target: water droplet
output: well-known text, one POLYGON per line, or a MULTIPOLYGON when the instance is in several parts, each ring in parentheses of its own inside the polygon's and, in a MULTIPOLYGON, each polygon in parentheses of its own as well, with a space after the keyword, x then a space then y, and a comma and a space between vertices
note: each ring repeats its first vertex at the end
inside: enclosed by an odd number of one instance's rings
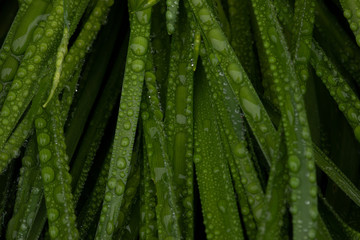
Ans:
POLYGON ((37 141, 40 147, 41 145, 42 147, 48 145, 50 142, 50 136, 46 133, 40 133, 37 138, 37 141))
POLYGON ((194 163, 196 164, 200 162, 201 162, 201 156, 199 154, 195 154, 194 157, 194 163))
POLYGON ((140 24, 148 24, 150 22, 150 18, 151 8, 149 8, 142 11, 139 11, 135 12, 137 19, 138 20, 140 24))
POLYGON ((203 8, 199 10, 198 14, 201 22, 202 22, 207 25, 211 25, 212 23, 212 21, 210 13, 208 9, 207 8, 203 8))
POLYGON ((253 183, 249 183, 246 188, 249 193, 254 194, 258 193, 260 189, 259 188, 255 182, 251 182, 253 183))
POLYGON ((300 179, 296 177, 291 177, 290 180, 290 187, 294 189, 298 188, 300 185, 300 179))
POLYGON ((35 127, 39 129, 43 129, 46 125, 46 120, 42 118, 37 118, 35 121, 35 127))
POLYGON ((357 126, 354 131, 355 136, 359 143, 360 141, 360 126, 357 126))
POLYGON ((208 32, 208 36, 211 43, 214 49, 221 53, 224 53, 227 47, 226 37, 224 35, 220 29, 216 28, 214 28, 208 32))
POLYGON ((48 47, 46 43, 41 43, 40 46, 40 51, 43 52, 47 51, 48 47))
POLYGON ((125 158, 121 157, 117 160, 117 167, 120 169, 125 169, 125 168, 127 164, 125 158))
POLYGON ((129 145, 129 138, 125 137, 123 137, 121 141, 121 146, 125 147, 129 145))
POLYGON ((51 159, 51 157, 52 155, 50 150, 46 148, 45 148, 41 150, 40 149, 39 156, 40 161, 44 163, 51 159))
POLYGON ((125 130, 129 130, 131 127, 131 122, 130 121, 126 121, 123 125, 123 126, 125 130))
POLYGON ((112 234, 114 230, 114 226, 112 222, 108 222, 106 230, 108 234, 112 234))
POLYGON ((45 183, 49 183, 53 181, 55 176, 54 170, 50 167, 44 167, 45 168, 42 168, 41 172, 42 174, 42 178, 45 183))
POLYGON ((139 37, 135 37, 131 42, 130 47, 134 54, 140 56, 146 54, 148 47, 148 40, 145 38, 141 36, 137 36, 139 37))
POLYGON ((115 189, 115 193, 118 195, 122 195, 124 193, 125 187, 124 183, 120 180, 116 186, 115 189))
POLYGON ((51 209, 47 209, 48 220, 52 222, 56 220, 57 220, 57 219, 59 216, 59 212, 58 210, 54 208, 49 208, 51 209))
POLYGON ((109 188, 110 189, 114 189, 116 186, 116 178, 113 177, 109 179, 107 184, 109 188))
POLYGON ((295 173, 299 171, 300 167, 300 161, 298 157, 294 155, 291 155, 288 160, 288 164, 290 171, 294 172, 295 173))
POLYGON ((260 121, 261 119, 261 109, 255 96, 247 87, 242 87, 240 90, 240 100, 244 112, 250 116, 255 121, 260 121))
POLYGON ((236 63, 233 63, 229 65, 227 69, 228 73, 233 81, 237 83, 241 83, 243 79, 242 69, 240 65, 236 63))
POLYGON ((131 66, 133 71, 135 72, 139 72, 143 71, 145 66, 144 61, 143 61, 139 59, 132 61, 131 66))
POLYGON ((10 55, 11 56, 8 56, 5 62, 2 67, 0 75, 2 81, 6 82, 11 81, 14 77, 18 68, 19 64, 17 60, 18 59, 16 59, 10 55))
POLYGON ((55 226, 51 226, 50 225, 49 230, 50 237, 54 239, 55 238, 58 236, 59 232, 58 228, 55 226))

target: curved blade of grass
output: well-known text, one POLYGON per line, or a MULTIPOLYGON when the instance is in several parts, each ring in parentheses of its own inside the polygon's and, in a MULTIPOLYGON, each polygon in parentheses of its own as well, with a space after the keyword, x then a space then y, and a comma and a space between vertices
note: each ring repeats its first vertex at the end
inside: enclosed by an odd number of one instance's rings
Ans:
POLYGON ((254 42, 253 35, 251 27, 250 6, 249 1, 228 0, 229 10, 229 21, 231 28, 232 37, 230 43, 243 67, 248 76, 253 83, 255 88, 258 88, 256 79, 259 80, 260 78, 260 73, 258 67, 257 57, 254 50, 254 42))
MULTIPOLYGON (((311 44, 310 53, 310 61, 318 76, 323 82, 333 98, 338 105, 340 110, 344 113, 344 115, 350 125, 354 129, 354 134, 357 140, 360 141, 360 120, 356 117, 360 115, 360 101, 357 96, 355 92, 352 88, 347 82, 342 75, 335 65, 315 40, 313 40, 311 44)), ((286 9, 285 13, 286 12, 292 14, 292 10, 289 4, 280 0, 274 2, 277 3, 279 8, 286 9)), ((283 20, 283 25, 287 30, 291 29, 291 20, 284 17, 283 20)), ((280 10, 278 14, 285 15, 280 10)))
MULTIPOLYGON (((66 130, 66 143, 68 147, 67 152, 68 155, 73 155, 77 146, 85 126, 86 121, 82 120, 88 118, 104 79, 104 77, 112 55, 112 49, 114 48, 119 30, 122 23, 122 15, 119 13, 121 4, 115 4, 113 9, 110 13, 107 20, 112 23, 105 25, 93 47, 95 51, 90 55, 89 65, 86 65, 85 71, 89 69, 84 89, 78 93, 79 97, 78 101, 73 109, 66 130)), ((86 43, 86 47, 80 49, 86 49, 91 47, 92 43, 100 29, 96 29, 96 32, 92 31, 91 25, 100 25, 109 10, 110 6, 105 5, 107 1, 99 1, 85 24, 83 32, 81 32, 74 45, 74 46, 86 43), (101 16, 97 16, 99 9, 106 7, 106 11, 101 10, 101 16), (89 29, 87 32, 85 29, 88 24, 89 29), (88 42, 89 37, 93 40, 88 42)), ((85 52, 80 52, 79 54, 85 54, 85 52)), ((72 49, 68 52, 71 53, 72 49)))
POLYGON ((314 15, 316 0, 295 0, 294 14, 292 23, 293 23, 292 31, 291 50, 294 65, 299 81, 301 87, 304 94, 306 87, 306 82, 309 77, 308 68, 310 56, 310 53, 314 23, 315 13, 314 15))
POLYGON ((94 187, 91 193, 81 210, 78 216, 77 220, 79 227, 79 234, 81 239, 85 239, 88 237, 88 233, 93 223, 97 220, 96 216, 101 206, 105 194, 106 182, 109 169, 113 146, 111 146, 105 158, 94 187))
POLYGON ((139 187, 140 181, 140 159, 142 159, 141 152, 140 141, 142 137, 140 133, 135 140, 134 149, 132 157, 132 166, 129 175, 127 183, 125 187, 125 192, 120 211, 118 222, 118 226, 115 234, 115 238, 119 239, 125 230, 130 220, 134 205, 135 205, 138 200, 138 196, 137 195, 139 187))
POLYGON ((356 0, 339 0, 340 3, 343 10, 344 17, 346 18, 353 33, 356 39, 358 46, 360 46, 360 27, 359 29, 360 23, 360 16, 359 12, 360 8, 360 2, 356 0))
POLYGON ((153 64, 155 69, 156 69, 155 73, 160 94, 160 99, 163 110, 167 106, 165 105, 167 89, 167 85, 168 71, 170 59, 170 38, 166 31, 166 20, 163 12, 166 11, 165 1, 161 1, 153 7, 151 29, 151 39, 150 44, 153 57, 153 64))
POLYGON ((211 63, 215 66, 220 65, 224 72, 218 73, 226 76, 227 82, 236 96, 251 128, 269 164, 275 151, 276 134, 274 127, 248 77, 241 65, 225 36, 210 7, 206 1, 201 0, 199 1, 189 1, 192 10, 201 29, 203 39, 209 43, 208 46, 212 49, 208 49, 211 53, 213 50, 215 54, 210 54, 211 63))
MULTIPOLYGON (((211 70, 211 68, 205 55, 201 55, 202 61, 207 77, 208 83, 212 93, 212 108, 219 112, 217 116, 218 125, 223 143, 223 147, 228 154, 226 156, 230 169, 231 175, 234 182, 234 187, 237 194, 241 212, 246 231, 247 236, 251 239, 255 238, 256 235, 257 221, 254 210, 261 211, 261 208, 258 208, 261 204, 263 200, 263 196, 261 196, 261 186, 259 191, 258 186, 254 180, 254 176, 256 181, 257 175, 252 176, 249 183, 249 176, 252 172, 251 164, 248 173, 244 175, 244 171, 243 166, 249 164, 248 160, 249 154, 246 148, 246 144, 241 136, 239 142, 238 135, 240 129, 240 135, 242 135, 243 127, 239 109, 235 109, 230 107, 224 103, 224 96, 222 95, 213 94, 215 91, 220 93, 223 91, 213 90, 219 87, 216 84, 216 76, 211 70), (254 187, 254 191, 249 192, 246 188, 245 185, 254 187), (228 111, 232 113, 233 118, 230 117, 228 111), (253 198, 254 193, 259 198, 253 198), (235 117, 236 121, 232 121, 235 117), (237 128, 235 130, 233 125, 237 128)), ((226 94, 231 96, 231 92, 226 89, 226 94)))
POLYGON ((360 239, 360 233, 354 229, 349 226, 335 211, 332 207, 326 200, 323 196, 319 196, 319 211, 322 216, 324 221, 332 236, 332 239, 337 240, 345 239, 356 240, 360 239))
POLYGON ((145 67, 146 57, 148 50, 150 27, 151 8, 145 9, 147 10, 131 13, 130 28, 131 30, 124 78, 117 125, 115 134, 114 147, 110 166, 105 195, 111 196, 104 199, 101 215, 102 221, 99 222, 95 239, 111 239, 117 224, 119 212, 129 171, 132 150, 135 136, 135 132, 137 125, 140 106, 145 67))
POLYGON ((179 222, 180 216, 180 210, 177 189, 175 184, 176 178, 174 177, 173 166, 168 157, 164 126, 163 121, 163 114, 160 107, 160 101, 157 94, 156 79, 155 75, 150 71, 145 72, 146 93, 142 106, 142 117, 145 139, 146 151, 149 162, 150 174, 155 186, 157 199, 156 212, 158 232, 159 239, 168 239, 166 238, 182 239, 181 234, 182 229, 179 222))
POLYGON ((316 237, 316 239, 321 240, 333 240, 333 239, 323 219, 321 215, 320 215, 318 219, 318 231, 316 237))
MULTIPOLYGON (((73 188, 75 203, 79 198, 84 185, 94 158, 103 136, 105 128, 111 115, 114 106, 116 101, 120 95, 122 81, 118 81, 123 78, 123 71, 125 63, 125 46, 127 46, 126 41, 125 41, 113 66, 113 70, 110 75, 109 79, 106 84, 96 105, 92 110, 93 111, 92 116, 87 129, 83 136, 71 169, 71 174, 73 178, 73 188)), ((84 91, 78 103, 77 109, 78 111, 73 112, 79 114, 76 116, 84 116, 85 112, 91 110, 91 108, 84 109, 82 106, 90 104, 88 95, 92 95, 90 91, 95 91, 90 89, 89 91, 84 91)), ((78 122, 79 117, 77 118, 74 116, 67 131, 75 130, 75 129, 79 130, 81 127, 81 133, 84 123, 78 122)), ((67 135, 67 140, 73 144, 77 143, 77 139, 73 139, 81 134, 76 135, 69 132, 67 135)), ((86 83, 92 88, 98 89, 101 82, 98 80, 96 84, 86 83)), ((108 35, 101 35, 107 39, 108 35)), ((73 146, 71 152, 76 151, 73 146)), ((96 67, 96 63, 91 66, 96 67)), ((102 62, 105 59, 100 58, 102 62)))
POLYGON ((71 177, 69 173, 68 158, 65 152, 66 147, 62 127, 64 126, 60 122, 60 107, 59 102, 54 102, 56 99, 48 104, 48 108, 44 109, 35 122, 37 141, 39 152, 39 157, 41 169, 41 174, 43 185, 49 225, 49 232, 52 239, 78 239, 78 231, 76 227, 75 220, 74 206, 73 197, 71 193, 71 177))
POLYGON ((166 14, 166 26, 168 34, 170 35, 174 33, 176 29, 178 16, 179 12, 179 0, 167 0, 166 3, 167 7, 166 14))
MULTIPOLYGON (((19 229, 22 222, 21 218, 25 211, 26 211, 34 184, 40 178, 39 175, 38 164, 36 160, 36 142, 35 138, 31 138, 26 150, 24 157, 22 159, 22 165, 20 177, 18 185, 17 195, 15 201, 14 210, 13 215, 8 224, 6 234, 6 239, 16 239, 17 235, 21 234, 19 229)), ((24 225, 23 228, 27 226, 28 225, 24 225)))
POLYGON ((178 198, 181 214, 180 222, 184 239, 193 239, 194 227, 193 204, 193 119, 192 115, 193 111, 193 73, 192 69, 193 37, 192 30, 184 10, 184 7, 181 3, 180 10, 182 11, 179 16, 179 22, 177 26, 177 31, 173 34, 171 46, 169 73, 167 86, 166 107, 164 125, 166 133, 167 145, 169 159, 173 166, 173 173, 175 186, 179 195, 178 198))
MULTIPOLYGON (((360 202, 360 191, 333 162, 326 155, 322 150, 313 143, 312 145, 314 152, 314 157, 316 165, 335 183, 336 183, 343 192, 359 206, 360 202)), ((276 113, 274 109, 267 108, 270 115, 274 118, 279 118, 279 113, 276 113)), ((276 122, 278 121, 273 121, 276 122)))
POLYGON ((221 145, 221 138, 214 112, 209 104, 210 98, 208 95, 210 91, 206 83, 206 79, 203 71, 196 77, 195 92, 195 120, 195 150, 194 159, 197 179, 199 187, 202 210, 206 232, 208 238, 223 239, 244 239, 243 232, 238 213, 230 173, 223 149, 221 145))
POLYGON ((316 12, 315 30, 314 35, 318 42, 323 47, 325 51, 328 55, 332 54, 332 60, 336 62, 338 67, 340 66, 347 71, 350 75, 356 82, 359 87, 360 85, 360 72, 358 67, 360 64, 360 50, 349 34, 345 31, 336 18, 329 10, 327 6, 322 1, 318 1, 318 5, 315 12, 316 12))
POLYGON ((333 64, 330 59, 328 59, 324 52, 318 44, 314 40, 312 46, 311 62, 315 70, 317 75, 323 82, 340 109, 343 113, 349 124, 353 129, 356 138, 360 143, 360 121, 357 116, 360 116, 360 101, 356 94, 333 64))
POLYGON ((0 214, 1 212, 0 221, 1 221, 0 228, 0 238, 3 238, 3 230, 5 226, 4 222, 6 222, 11 212, 9 212, 9 202, 11 203, 12 199, 11 196, 12 190, 12 186, 14 182, 13 179, 15 171, 15 165, 13 162, 6 170, 5 172, 0 175, 0 183, 1 181, 2 185, 0 188, 0 214))
POLYGON ((136 240, 138 239, 139 235, 139 230, 140 224, 139 226, 140 218, 140 200, 138 196, 136 196, 135 203, 134 203, 130 213, 128 222, 120 236, 119 239, 136 240))
POLYGON ((143 159, 140 187, 140 207, 141 217, 139 233, 139 239, 141 240, 158 239, 158 231, 156 219, 156 192, 153 180, 151 178, 149 166, 149 161, 147 155, 146 147, 143 143, 143 159))
MULTIPOLYGON (((27 107, 33 96, 30 92, 31 87, 39 81, 38 79, 43 63, 50 58, 50 54, 54 52, 59 34, 61 32, 63 20, 56 10, 57 7, 62 8, 62 0, 58 0, 54 2, 54 7, 49 16, 53 18, 56 24, 55 26, 51 26, 48 22, 45 27, 45 31, 51 29, 52 35, 42 37, 36 44, 30 44, 25 54, 30 54, 31 49, 35 47, 35 52, 32 52, 32 56, 22 61, 12 84, 1 111, 0 121, 7 124, 2 124, 0 128, 2 133, 0 137, 0 146, 2 147, 16 125, 21 116, 27 107), (10 111, 16 101, 18 107, 19 106, 17 111, 10 111), (29 65, 32 65, 30 73, 27 69, 29 65), (42 51, 39 51, 41 47, 42 51)), ((4 161, 1 161, 0 171, 4 169, 8 162, 4 161)))
POLYGON ((360 207, 360 191, 333 162, 323 153, 321 151, 317 146, 313 145, 315 157, 315 160, 318 167, 343 191, 351 200, 360 207))
POLYGON ((280 144, 278 147, 278 157, 276 161, 271 166, 270 171, 270 175, 267 184, 262 217, 260 224, 258 233, 256 237, 257 240, 263 240, 267 239, 269 240, 282 239, 282 228, 284 224, 283 220, 286 209, 285 208, 287 196, 288 174, 289 176, 288 170, 286 167, 286 158, 285 139, 282 127, 279 131, 281 140, 280 144))
MULTIPOLYGON (((13 21, 0 50, 0 75, 4 71, 3 66, 5 62, 7 59, 12 60, 13 64, 9 65, 11 71, 16 72, 16 71, 18 67, 18 62, 17 60, 13 58, 9 58, 11 52, 10 45, 13 41, 16 31, 18 27, 21 23, 24 16, 29 6, 29 5, 26 1, 26 3, 20 5, 20 6, 13 21)), ((0 97, 0 105, 1 107, 4 101, 11 83, 9 84, 5 81, 4 83, 3 78, 4 77, 0 77, 1 86, 0 97)))
POLYGON ((277 20, 274 7, 270 1, 252 0, 252 4, 257 22, 266 52, 278 96, 282 119, 282 124, 284 128, 287 150, 289 170, 290 174, 289 184, 291 188, 291 211, 292 215, 294 239, 301 239, 306 235, 310 238, 314 238, 316 233, 317 202, 316 197, 316 176, 311 139, 304 102, 300 89, 300 83, 296 75, 294 66, 287 48, 285 38, 281 30, 280 24, 277 20))
POLYGON ((244 134, 244 124, 242 121, 240 111, 240 106, 236 104, 236 99, 231 90, 227 85, 223 86, 216 81, 223 82, 227 80, 219 80, 219 78, 224 78, 224 76, 216 76, 216 73, 211 69, 211 65, 206 56, 202 54, 202 62, 206 71, 212 98, 213 100, 214 107, 220 115, 219 120, 219 127, 224 136, 227 136, 222 140, 227 143, 232 157, 235 163, 236 168, 240 175, 244 189, 248 199, 255 222, 258 224, 260 219, 263 206, 264 196, 260 182, 249 153, 247 143, 244 134))

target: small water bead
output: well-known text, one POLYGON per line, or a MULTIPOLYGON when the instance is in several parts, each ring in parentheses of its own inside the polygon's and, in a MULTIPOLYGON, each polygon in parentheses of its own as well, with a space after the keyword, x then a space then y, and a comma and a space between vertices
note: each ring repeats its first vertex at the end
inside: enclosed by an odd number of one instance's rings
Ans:
POLYGON ((8 56, 8 57, 2 67, 0 75, 1 79, 1 80, 7 82, 7 81, 11 81, 14 77, 18 68, 19 64, 17 60, 17 59, 12 56, 8 56))
POLYGON ((212 23, 211 15, 210 11, 206 8, 203 8, 199 10, 198 14, 201 22, 202 22, 207 25, 211 25, 212 23))
POLYGON ((255 194, 259 192, 260 190, 258 186, 255 182, 251 182, 253 183, 249 183, 246 187, 247 191, 252 194, 255 194))
POLYGON ((241 87, 239 95, 240 95, 240 101, 243 108, 243 111, 251 117, 255 121, 260 121, 261 119, 261 109, 259 105, 258 104, 258 99, 256 99, 256 97, 249 88, 245 87, 241 87))
POLYGON ((45 183, 50 183, 54 180, 55 176, 55 174, 54 170, 50 167, 44 167, 44 169, 43 167, 41 171, 42 175, 42 178, 45 183))
POLYGON ((109 188, 110 189, 114 189, 116 186, 116 178, 113 177, 109 179, 107 185, 109 188))
POLYGON ((127 112, 127 116, 129 116, 129 117, 133 116, 134 113, 132 109, 129 109, 127 112))
POLYGON ((139 37, 136 37, 131 41, 130 48, 133 52, 136 55, 141 56, 146 54, 148 47, 148 40, 145 38, 141 36, 137 36, 139 37))
POLYGON ((42 118, 37 118, 35 121, 35 127, 38 129, 44 129, 42 128, 46 127, 46 120, 42 118))
POLYGON ((40 51, 43 52, 47 51, 48 47, 49 46, 45 43, 41 43, 40 46, 40 51))
POLYGON ((339 87, 338 89, 337 87, 336 93, 338 97, 344 101, 345 101, 349 100, 349 97, 348 93, 339 87))
POLYGON ((315 198, 317 195, 317 187, 316 186, 312 186, 310 189, 310 195, 315 198))
POLYGON ((309 180, 311 183, 315 183, 316 181, 316 174, 313 172, 312 171, 309 175, 309 180))
POLYGON ((225 52, 227 48, 227 44, 226 40, 227 40, 225 36, 222 31, 218 28, 213 28, 215 29, 210 30, 207 35, 214 49, 221 53, 223 53, 225 52))
POLYGON ((346 9, 345 8, 343 15, 344 13, 344 17, 348 19, 350 19, 352 16, 352 14, 350 10, 346 9))
POLYGON ((124 193, 125 187, 124 183, 120 180, 117 184, 115 188, 115 193, 118 195, 122 195, 124 193))
POLYGON ((138 59, 133 61, 132 60, 131 67, 133 71, 138 73, 139 72, 143 71, 145 67, 145 64, 143 60, 138 59))
POLYGON ((27 167, 31 167, 34 166, 34 159, 32 157, 28 156, 24 156, 22 159, 22 161, 23 165, 27 167))
POLYGON ((289 183, 291 188, 295 189, 299 187, 300 185, 300 179, 296 177, 292 177, 291 176, 290 181, 289 183))
POLYGON ((34 56, 34 60, 33 58, 34 63, 40 63, 42 59, 41 58, 39 55, 34 56))
POLYGON ((274 27, 270 27, 268 30, 268 35, 270 39, 273 43, 277 43, 278 40, 277 37, 276 29, 274 27))
POLYGON ((356 31, 358 29, 358 25, 356 23, 352 22, 350 25, 350 27, 352 31, 356 31))
POLYGON ((55 226, 50 226, 49 229, 49 234, 51 238, 55 238, 59 235, 59 231, 57 227, 55 226))
POLYGON ((124 129, 127 130, 131 129, 131 122, 130 121, 126 121, 123 125, 124 129))
POLYGON ((59 216, 59 212, 58 210, 54 208, 51 208, 47 210, 48 218, 48 220, 52 222, 56 220, 57 220, 57 219, 59 216))
POLYGON ((142 11, 138 11, 134 14, 136 14, 137 21, 138 19, 139 23, 144 25, 149 23, 150 21, 151 12, 151 8, 147 8, 149 9, 146 9, 142 11))
POLYGON ((199 154, 195 154, 194 157, 194 163, 196 164, 201 162, 201 155, 199 154))
POLYGON ((235 155, 241 158, 247 157, 246 156, 246 148, 243 144, 239 143, 237 144, 233 147, 233 151, 235 155))
POLYGON ((354 131, 355 136, 358 141, 360 142, 360 126, 357 126, 354 131))
POLYGON ((240 65, 236 63, 233 63, 228 66, 227 71, 233 81, 237 83, 241 83, 243 80, 243 78, 242 69, 240 65))
POLYGON ((52 29, 47 29, 45 32, 45 36, 48 37, 49 37, 53 36, 54 32, 52 29))
POLYGON ((294 155, 291 155, 288 160, 288 162, 289 170, 295 173, 299 171, 300 169, 300 161, 298 157, 294 155))
POLYGON ((101 8, 99 7, 95 7, 93 11, 94 16, 98 17, 101 16, 102 12, 101 8))
POLYGON ((121 140, 121 146, 124 147, 128 146, 130 142, 128 137, 123 137, 121 140))
POLYGON ((3 106, 2 110, 1 111, 1 116, 6 117, 10 115, 10 110, 7 106, 3 106))
POLYGON ((57 203, 61 203, 61 204, 65 202, 65 196, 63 190, 63 186, 65 186, 60 184, 56 186, 53 191, 54 196, 57 203))
POLYGON ((77 47, 81 49, 84 48, 85 44, 85 41, 81 39, 77 40, 75 44, 76 44, 77 47))
POLYGON ((39 154, 39 158, 41 162, 45 163, 51 159, 52 154, 50 150, 46 148, 45 148, 41 150, 40 150, 39 154))
POLYGON ((48 145, 50 142, 50 136, 46 133, 40 133, 37 138, 37 141, 40 147, 41 145, 42 147, 48 145))
POLYGON ((126 160, 125 158, 121 157, 117 160, 117 164, 116 162, 118 168, 121 169, 125 169, 126 165, 127 165, 126 160))

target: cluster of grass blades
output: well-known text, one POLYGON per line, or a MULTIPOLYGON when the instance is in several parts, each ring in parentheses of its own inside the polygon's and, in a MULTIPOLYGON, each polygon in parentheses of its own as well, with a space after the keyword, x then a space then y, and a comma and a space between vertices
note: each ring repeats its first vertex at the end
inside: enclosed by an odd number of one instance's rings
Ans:
POLYGON ((221 240, 280 240, 284 239, 307 240, 360 240, 360 151, 360 3, 355 0, 151 0, 13 0, 0 3, 0 239, 13 240, 59 239, 192 240, 198 239, 221 240))

